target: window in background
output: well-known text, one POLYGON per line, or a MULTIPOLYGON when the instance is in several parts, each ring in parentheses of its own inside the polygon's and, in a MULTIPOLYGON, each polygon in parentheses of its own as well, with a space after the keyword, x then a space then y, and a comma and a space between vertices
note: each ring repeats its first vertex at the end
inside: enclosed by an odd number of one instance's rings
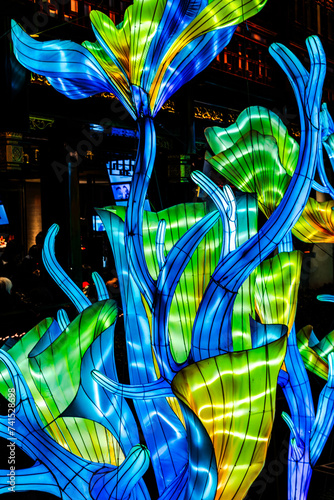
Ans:
POLYGON ((51 3, 49 4, 48 5, 49 15, 52 17, 57 17, 58 15, 58 9, 57 4, 53 4, 51 3))
POLYGON ((71 8, 72 12, 74 12, 78 13, 78 0, 71 0, 71 8))

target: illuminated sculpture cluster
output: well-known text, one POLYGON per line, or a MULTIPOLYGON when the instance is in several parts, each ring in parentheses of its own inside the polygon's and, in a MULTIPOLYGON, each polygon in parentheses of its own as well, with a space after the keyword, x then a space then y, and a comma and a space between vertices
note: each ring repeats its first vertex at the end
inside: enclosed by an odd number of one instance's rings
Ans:
MULTIPOLYGON (((224 0, 200 1, 135 0, 118 28, 101 12, 90 14, 97 42, 80 45, 63 41, 39 42, 29 37, 14 21, 12 30, 15 55, 22 64, 38 74, 44 74, 55 88, 72 98, 82 98, 104 90, 115 94, 139 124, 139 147, 128 207, 111 207, 98 210, 109 237, 119 277, 123 309, 130 385, 119 384, 114 357, 114 331, 117 309, 98 274, 94 274, 99 301, 93 305, 58 264, 53 250, 58 227, 52 225, 44 243, 43 258, 47 270, 76 306, 79 315, 71 322, 62 310, 56 320, 45 319, 12 347, 0 350, 1 367, 0 390, 5 395, 13 383, 16 390, 16 443, 37 461, 32 468, 16 472, 16 490, 43 490, 65 499, 151 499, 143 477, 151 461, 160 500, 243 499, 264 464, 273 424, 277 382, 283 387, 292 416, 283 415, 291 430, 289 457, 289 499, 306 499, 312 469, 333 426, 332 336, 318 342, 306 327, 296 338, 294 323, 301 257, 292 247, 291 231, 298 237, 330 242, 333 237, 331 204, 319 208, 308 196, 312 187, 331 193, 321 158, 323 141, 329 151, 334 128, 326 109, 320 110, 325 58, 320 41, 313 36, 307 40, 310 59, 309 73, 286 47, 276 43, 269 49, 290 80, 300 108, 301 140, 298 147, 275 113, 256 107, 245 110, 234 125, 225 130, 209 129, 206 136, 214 155, 208 155, 208 161, 245 194, 235 194, 227 185, 221 190, 201 172, 192 173, 193 180, 210 196, 217 210, 209 211, 203 203, 180 205, 158 213, 144 212, 145 197, 155 159, 156 141, 153 117, 174 91, 204 68, 229 42, 237 24, 261 9, 265 1, 224 0), (316 415, 303 361, 328 381, 320 397, 316 415), (257 226, 257 204, 269 219, 260 230, 257 226), (317 165, 323 186, 313 181, 317 165), (134 416, 127 399, 133 399, 134 416), (278 247, 278 256, 267 258, 278 247), (141 424, 142 439, 135 420, 141 424)), ((0 417, 0 435, 10 440, 6 418, 0 417)), ((1 471, 2 482, 0 492, 7 492, 7 471, 1 471)))

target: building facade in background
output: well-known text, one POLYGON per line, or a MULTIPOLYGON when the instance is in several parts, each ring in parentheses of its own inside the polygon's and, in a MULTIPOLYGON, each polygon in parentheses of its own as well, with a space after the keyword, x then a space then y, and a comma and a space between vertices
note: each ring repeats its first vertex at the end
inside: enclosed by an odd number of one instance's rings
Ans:
MULTIPOLYGON (((87 39, 94 42, 94 35, 90 25, 89 14, 92 9, 100 9, 116 23, 120 23, 131 1, 104 0, 9 0, 0 5, 2 23, 0 84, 4 112, 0 120, 0 199, 5 207, 9 223, 0 227, 1 242, 16 239, 21 254, 25 254, 33 243, 36 235, 41 230, 46 231, 52 223, 57 222, 61 228, 60 238, 72 242, 72 248, 63 257, 71 269, 80 268, 80 262, 88 260, 98 268, 106 261, 103 238, 94 225, 94 207, 109 205, 115 202, 108 173, 122 174, 122 166, 134 160, 137 141, 135 124, 118 101, 111 94, 101 94, 85 100, 73 101, 57 93, 43 77, 28 72, 18 63, 12 53, 10 37, 10 19, 14 18, 27 32, 38 40, 69 39, 79 43, 87 39), (87 251, 78 251, 82 246, 87 251)), ((157 117, 158 145, 158 158, 149 195, 152 208, 156 210, 181 202, 196 199, 196 188, 189 180, 190 169, 203 168, 206 146, 203 132, 206 127, 215 125, 226 126, 234 122, 241 110, 250 105, 261 105, 275 111, 289 128, 292 135, 298 140, 299 133, 295 100, 285 79, 267 51, 271 43, 277 41, 287 44, 300 58, 306 57, 305 38, 311 34, 319 34, 328 58, 328 69, 324 95, 332 112, 334 97, 334 2, 327 0, 270 0, 258 16, 239 26, 231 42, 208 69, 183 88, 166 104, 157 117)))

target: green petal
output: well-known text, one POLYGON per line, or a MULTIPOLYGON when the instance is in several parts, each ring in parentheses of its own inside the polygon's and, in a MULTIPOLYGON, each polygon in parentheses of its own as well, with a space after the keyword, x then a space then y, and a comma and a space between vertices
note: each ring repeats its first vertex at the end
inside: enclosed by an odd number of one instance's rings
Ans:
POLYGON ((334 243, 334 202, 333 200, 322 202, 318 202, 310 197, 300 218, 299 218, 292 231, 297 238, 308 243, 334 243))
MULTIPOLYGON (((114 301, 109 300, 98 302, 87 308, 73 320, 55 341, 39 354, 29 359, 29 354, 52 324, 52 318, 43 321, 19 340, 8 352, 18 364, 31 392, 46 431, 61 445, 75 454, 94 461, 102 461, 109 460, 113 463, 123 459, 117 442, 104 427, 85 419, 69 418, 63 419, 57 417, 65 410, 75 397, 80 381, 81 362, 85 353, 92 343, 98 336, 115 322, 117 315, 117 307, 114 301), (86 435, 87 439, 82 437, 86 435)), ((0 391, 6 396, 9 377, 7 369, 3 367, 0 372, 0 391)))
POLYGON ((215 155, 228 149, 249 133, 253 131, 265 136, 271 136, 275 139, 278 149, 278 153, 280 161, 287 173, 292 177, 298 161, 299 145, 293 138, 289 136, 287 128, 279 117, 271 111, 262 107, 254 106, 244 110, 238 117, 235 123, 225 129, 218 127, 206 128, 205 135, 209 145, 215 155))
POLYGON ((302 260, 303 253, 297 251, 291 252, 284 252, 262 262, 255 271, 256 275, 255 290, 255 298, 256 310, 263 324, 283 324, 288 326, 288 331, 290 331, 295 318, 302 260))
POLYGON ((315 351, 314 349, 309 346, 309 342, 312 332, 312 326, 308 325, 300 330, 297 335, 297 345, 305 366, 307 369, 325 380, 329 379, 328 378, 328 366, 327 362, 320 357, 315 351))
POLYGON ((252 131, 243 136, 228 149, 212 157, 206 154, 206 159, 218 172, 232 183, 236 187, 244 192, 257 193, 260 207, 268 218, 281 200, 290 181, 290 177, 287 173, 280 160, 278 147, 275 138, 270 136, 264 136, 254 131, 252 131))

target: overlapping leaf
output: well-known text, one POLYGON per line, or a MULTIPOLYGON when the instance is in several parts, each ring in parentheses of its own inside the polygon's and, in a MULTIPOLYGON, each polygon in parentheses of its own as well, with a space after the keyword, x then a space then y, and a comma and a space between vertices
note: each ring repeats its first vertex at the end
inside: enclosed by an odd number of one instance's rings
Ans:
MULTIPOLYGON (((130 383, 143 385, 157 381, 159 374, 152 348, 152 342, 150 324, 150 313, 145 307, 139 290, 129 270, 129 264, 126 258, 124 234, 124 222, 113 212, 117 211, 124 218, 124 207, 113 208, 98 210, 107 231, 110 241, 118 274, 123 306, 130 383)), ((177 484, 179 476, 185 477, 188 455, 186 434, 182 419, 178 417, 181 412, 176 398, 168 398, 162 397, 157 399, 139 399, 133 401, 143 432, 146 442, 151 454, 151 459, 160 495, 167 499, 171 489, 175 487, 178 495, 180 494, 177 484)), ((182 479, 179 487, 183 488, 184 483, 182 479)))
MULTIPOLYGON (((78 455, 93 461, 116 464, 123 459, 123 455, 116 440, 108 430, 98 423, 85 419, 68 417, 58 418, 61 413, 67 408, 74 398, 78 390, 80 382, 81 361, 85 353, 95 339, 114 324, 117 314, 117 307, 113 301, 98 302, 84 310, 60 335, 54 335, 55 339, 51 344, 47 341, 47 347, 42 351, 39 344, 51 330, 59 329, 57 323, 49 319, 43 321, 19 340, 8 352, 17 363, 33 396, 38 412, 47 432, 62 446, 78 455)), ((6 395, 10 380, 7 368, 2 368, 0 386, 1 392, 6 395)))
MULTIPOLYGON (((206 130, 206 137, 214 155, 207 153, 206 158, 211 165, 234 185, 243 192, 256 193, 260 208, 268 218, 279 204, 289 184, 298 160, 299 146, 294 139, 289 136, 287 129, 283 123, 273 112, 260 107, 251 107, 241 113, 235 123, 226 129, 215 127, 206 130)), ((292 231, 295 236, 304 242, 323 243, 334 243, 334 222, 333 201, 320 203, 310 197, 304 210, 292 231)))
POLYGON ((256 276, 255 287, 255 304, 256 310, 263 324, 279 324, 287 325, 289 332, 294 323, 297 305, 297 298, 299 286, 302 261, 302 253, 297 251, 292 252, 284 252, 262 262, 255 272, 256 276))

